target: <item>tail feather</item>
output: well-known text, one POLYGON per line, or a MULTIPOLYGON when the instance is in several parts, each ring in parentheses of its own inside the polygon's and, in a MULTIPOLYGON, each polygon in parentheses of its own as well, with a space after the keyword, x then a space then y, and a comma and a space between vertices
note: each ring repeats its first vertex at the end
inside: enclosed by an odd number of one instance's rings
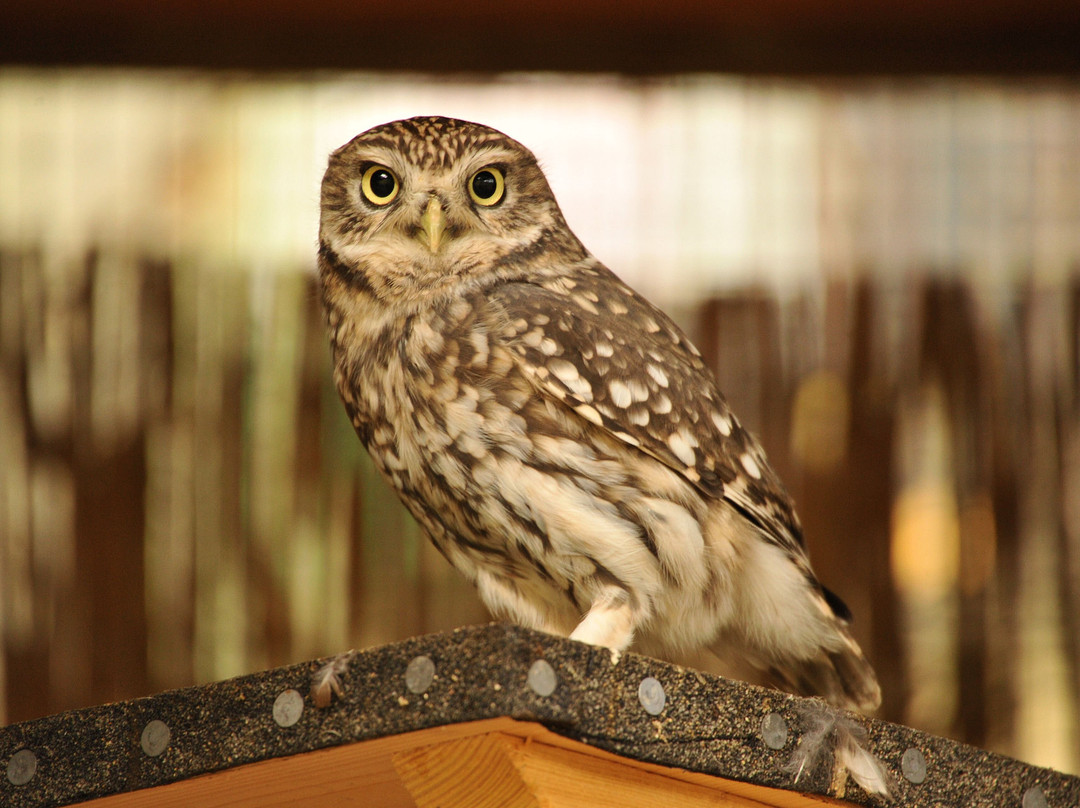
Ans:
POLYGON ((829 625, 818 639, 820 644, 814 653, 807 657, 787 656, 778 660, 774 658, 768 668, 768 675, 774 679, 776 684, 800 695, 820 697, 837 707, 871 712, 879 707, 881 702, 881 691, 875 672, 849 630, 853 615, 841 598, 818 583, 816 593, 819 611, 827 615, 829 625))
POLYGON ((835 707, 871 713, 881 705, 881 691, 874 670, 845 628, 838 626, 842 641, 840 649, 831 651, 821 647, 812 657, 802 659, 768 653, 747 643, 744 638, 729 635, 714 643, 709 650, 691 654, 670 655, 649 649, 642 650, 686 666, 709 670, 725 676, 781 689, 802 696, 822 698, 835 707))
POLYGON ((881 691, 874 671, 853 639, 844 631, 845 646, 837 651, 820 650, 815 656, 805 659, 785 660, 770 666, 766 674, 773 684, 800 695, 821 697, 835 706, 869 712, 879 708, 881 701, 881 691))

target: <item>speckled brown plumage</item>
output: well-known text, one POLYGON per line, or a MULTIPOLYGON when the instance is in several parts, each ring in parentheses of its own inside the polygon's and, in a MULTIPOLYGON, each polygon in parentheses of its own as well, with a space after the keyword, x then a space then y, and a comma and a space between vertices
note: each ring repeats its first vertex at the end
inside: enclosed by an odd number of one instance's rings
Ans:
POLYGON ((441 118, 416 118, 375 127, 334 152, 323 182, 319 265, 338 388, 350 419, 376 464, 443 554, 475 584, 491 610, 525 625, 620 650, 629 646, 677 661, 700 661, 704 653, 716 654, 732 670, 847 705, 873 708, 881 698, 874 675, 846 627, 847 613, 811 573, 794 507, 755 439, 739 425, 693 345, 668 317, 602 266, 571 233, 531 151, 488 126, 441 118))

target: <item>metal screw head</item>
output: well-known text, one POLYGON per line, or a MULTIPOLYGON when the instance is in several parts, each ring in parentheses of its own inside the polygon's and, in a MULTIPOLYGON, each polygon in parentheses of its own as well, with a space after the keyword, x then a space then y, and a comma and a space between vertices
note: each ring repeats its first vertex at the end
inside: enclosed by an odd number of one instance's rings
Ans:
POLYGON ((35 753, 29 749, 21 749, 10 758, 7 767, 7 778, 12 785, 19 786, 25 785, 34 777, 37 767, 37 759, 35 753))
POLYGON ((413 694, 420 694, 426 691, 432 683, 436 671, 436 667, 433 661, 425 655, 421 655, 412 659, 406 669, 404 678, 407 689, 413 694))
POLYGON ((272 715, 275 722, 283 728, 295 725, 299 720, 303 712, 304 707, 302 695, 296 689, 287 689, 279 694, 275 700, 272 710, 272 715))
POLYGON ((788 737, 788 726, 786 721, 779 713, 771 712, 763 717, 761 723, 761 735, 766 745, 775 750, 781 749, 786 745, 788 737))
POLYGON ((545 660, 539 659, 532 664, 527 675, 527 684, 538 696, 547 697, 553 693, 557 685, 557 677, 552 665, 545 660))
POLYGON ((904 777, 910 782, 915 784, 919 784, 925 781, 927 773, 927 764, 924 754, 918 749, 913 747, 906 749, 902 756, 901 763, 901 770, 904 777))
POLYGON ((638 698, 644 709, 651 715, 659 715, 663 710, 666 703, 666 695, 662 684, 652 676, 643 678, 638 689, 638 698))
POLYGON ((141 734, 140 745, 145 754, 150 757, 155 757, 163 753, 168 746, 171 736, 170 728, 163 721, 155 719, 146 724, 141 734))
POLYGON ((1032 786, 1026 790, 1022 798, 1022 808, 1048 808, 1048 803, 1044 793, 1039 786, 1032 786))

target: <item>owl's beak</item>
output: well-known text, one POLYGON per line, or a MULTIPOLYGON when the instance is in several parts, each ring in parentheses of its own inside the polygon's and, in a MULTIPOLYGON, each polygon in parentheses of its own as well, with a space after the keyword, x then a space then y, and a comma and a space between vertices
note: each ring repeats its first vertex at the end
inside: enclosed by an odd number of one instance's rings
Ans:
POLYGON ((432 253, 436 253, 441 243, 446 224, 442 206, 436 198, 432 196, 420 220, 422 231, 426 238, 426 245, 432 253))

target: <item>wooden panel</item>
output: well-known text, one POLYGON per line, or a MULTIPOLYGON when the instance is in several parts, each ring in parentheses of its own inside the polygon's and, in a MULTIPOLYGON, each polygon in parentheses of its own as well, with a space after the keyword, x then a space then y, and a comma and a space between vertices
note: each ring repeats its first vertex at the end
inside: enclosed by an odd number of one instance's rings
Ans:
POLYGON ((211 4, 182 0, 154 3, 59 0, 9 0, 0 7, 0 60, 56 63, 169 64, 280 69, 326 67, 427 70, 620 70, 637 73, 721 70, 845 72, 895 70, 1007 70, 1029 73, 1078 68, 1080 59, 1075 37, 1080 27, 1080 4, 1058 0, 1036 4, 999 0, 980 4, 976 14, 962 2, 882 2, 768 0, 755 3, 719 3, 696 0, 661 3, 602 0, 568 3, 551 0, 529 4, 348 2, 336 0, 308 3, 237 1, 211 4))
MULTIPOLYGON (((851 23, 873 21, 987 24, 1001 22, 1020 24, 1030 20, 1067 16, 1076 6, 1069 0, 1045 0, 1035 3, 1018 0, 988 0, 980 5, 977 18, 971 12, 971 6, 961 0, 885 0, 870 6, 857 0, 763 0, 750 4, 722 4, 704 0, 670 0, 662 5, 648 0, 587 0, 571 3, 560 0, 536 0, 528 4, 500 6, 498 15, 493 14, 495 4, 478 2, 449 5, 438 0, 415 0, 407 5, 381 0, 359 4, 347 0, 323 0, 303 4, 282 0, 230 0, 214 4, 214 14, 222 19, 239 20, 257 18, 262 21, 307 19, 352 21, 365 19, 375 23, 408 19, 481 22, 534 20, 547 23, 557 20, 582 23, 682 23, 792 26, 814 21, 831 26, 845 20, 851 23)), ((210 11, 202 0, 163 0, 151 8, 139 0, 8 0, 9 7, 47 9, 74 13, 79 11, 114 16, 159 14, 164 19, 205 18, 210 11)))
POLYGON ((621 758, 551 732, 537 724, 499 718, 430 729, 255 763, 175 783, 80 803, 88 808, 225 808, 407 808, 445 806, 532 808, 536 806, 588 808, 618 808, 651 805, 800 808, 849 804, 621 758), (418 797, 415 802, 401 778, 418 797))
POLYGON ((677 805, 686 808, 758 808, 766 804, 735 796, 723 788, 690 783, 628 763, 591 755, 587 747, 582 752, 501 733, 491 733, 394 755, 394 765, 419 808, 581 808, 632 808, 661 805, 677 805))
POLYGON ((558 808, 562 803, 541 803, 536 792, 522 775, 519 756, 515 755, 507 737, 496 732, 402 752, 393 755, 394 767, 418 808, 534 808, 543 805, 558 808))

